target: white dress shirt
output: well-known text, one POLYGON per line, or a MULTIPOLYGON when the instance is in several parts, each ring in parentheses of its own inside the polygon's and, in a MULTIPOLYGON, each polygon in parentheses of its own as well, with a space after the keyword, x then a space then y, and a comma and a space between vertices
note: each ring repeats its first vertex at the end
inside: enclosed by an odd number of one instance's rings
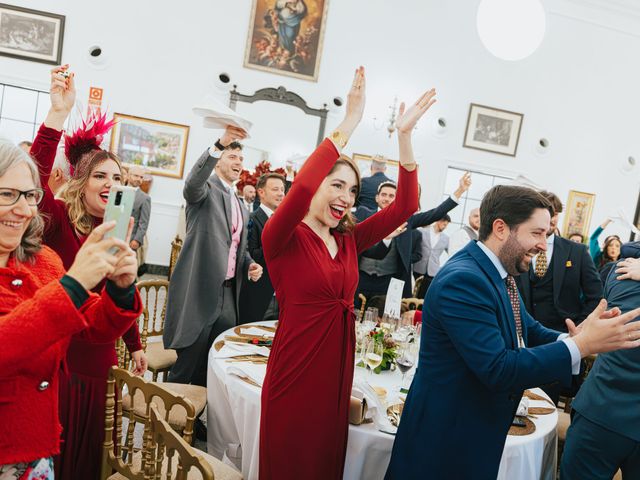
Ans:
POLYGON ((274 211, 272 210, 263 203, 260 203, 259 208, 260 208, 264 211, 268 218, 273 215, 274 211))
MULTIPOLYGON (((569 338, 569 334, 563 333, 558 336, 557 341, 561 341, 565 343, 570 352, 572 364, 572 374, 577 376, 580 372, 580 368, 581 356, 580 351, 573 339, 569 338)), ((482 242, 478 241, 477 244, 480 248, 487 256, 491 261, 497 270, 503 280, 507 277, 508 273, 495 253, 486 246, 482 242)))

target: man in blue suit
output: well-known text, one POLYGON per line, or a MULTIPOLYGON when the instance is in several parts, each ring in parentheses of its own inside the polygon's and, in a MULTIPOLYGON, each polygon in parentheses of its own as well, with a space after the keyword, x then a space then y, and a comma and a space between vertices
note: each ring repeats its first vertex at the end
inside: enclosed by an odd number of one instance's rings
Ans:
MULTIPOLYGON (((566 480, 610 480, 620 468, 624 479, 640 479, 640 407, 638 403, 638 393, 640 389, 640 349, 617 351, 599 355, 585 382, 573 403, 572 423, 568 431, 561 466, 561 479, 566 480)), ((623 312, 627 312, 640 303, 640 252, 636 249, 628 250, 623 247, 622 254, 632 253, 637 258, 628 258, 618 263, 608 277, 605 287, 605 295, 610 305, 617 307, 623 312)))
POLYGON ((418 368, 406 402, 386 477, 390 480, 435 479, 457 480, 496 479, 507 433, 524 389, 558 380, 567 386, 579 371, 581 357, 597 352, 640 344, 640 325, 625 324, 640 313, 640 308, 622 316, 617 309, 605 312, 606 302, 602 301, 579 328, 568 320, 570 336, 545 328, 527 313, 518 295, 513 277, 528 271, 532 256, 546 249, 546 232, 550 228, 551 206, 538 192, 525 187, 496 186, 485 195, 480 208, 481 224, 478 242, 473 241, 449 260, 436 276, 426 296, 418 368), (626 342, 627 334, 635 341, 626 342))
POLYGON ((373 157, 371 164, 371 176, 362 178, 360 192, 355 206, 362 206, 375 211, 377 208, 376 196, 378 195, 379 185, 385 182, 389 182, 392 180, 385 175, 386 167, 386 159, 379 155, 373 157))

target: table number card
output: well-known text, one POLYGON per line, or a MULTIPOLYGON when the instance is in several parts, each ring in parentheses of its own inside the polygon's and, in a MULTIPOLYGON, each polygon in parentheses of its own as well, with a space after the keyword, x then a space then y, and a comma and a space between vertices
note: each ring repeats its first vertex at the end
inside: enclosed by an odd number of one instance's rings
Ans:
POLYGON ((384 313, 391 317, 398 318, 400 317, 402 296, 405 281, 403 281, 392 277, 388 288, 384 310, 384 313))

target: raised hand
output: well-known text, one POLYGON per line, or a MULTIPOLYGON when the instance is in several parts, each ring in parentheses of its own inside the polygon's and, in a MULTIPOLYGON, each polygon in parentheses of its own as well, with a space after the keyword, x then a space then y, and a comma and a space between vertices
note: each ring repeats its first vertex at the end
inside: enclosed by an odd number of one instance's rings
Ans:
POLYGON ((616 271, 618 275, 617 280, 626 280, 628 279, 638 281, 640 280, 640 259, 634 258, 627 258, 617 264, 616 271))
POLYGON ((225 147, 235 141, 243 140, 247 137, 247 133, 244 129, 230 125, 228 125, 225 130, 225 132, 220 139, 220 143, 225 147))
POLYGON ((407 109, 405 109, 405 103, 401 103, 396 121, 396 128, 399 135, 406 135, 411 133, 419 120, 436 101, 435 97, 436 93, 435 89, 433 88, 426 92, 412 105, 407 109))
POLYGON ((459 181, 459 185, 454 194, 455 198, 460 198, 470 187, 472 183, 471 178, 471 173, 467 171, 462 176, 459 181))
POLYGON ((361 65, 355 72, 353 82, 347 97, 345 121, 349 121, 354 123, 354 128, 361 121, 363 114, 366 101, 366 86, 365 69, 361 65))
POLYGON ((74 73, 68 71, 70 65, 66 64, 61 66, 56 67, 51 70, 50 99, 51 103, 51 109, 55 111, 67 114, 71 112, 75 103, 76 93, 74 78, 74 73))

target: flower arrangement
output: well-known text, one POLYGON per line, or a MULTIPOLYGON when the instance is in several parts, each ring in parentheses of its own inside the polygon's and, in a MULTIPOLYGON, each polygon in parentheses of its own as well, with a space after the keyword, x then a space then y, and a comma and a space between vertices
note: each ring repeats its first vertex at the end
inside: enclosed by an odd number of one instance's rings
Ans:
POLYGON ((369 336, 377 343, 383 345, 383 356, 381 364, 374 369, 374 373, 378 374, 382 371, 391 370, 395 369, 395 360, 397 356, 396 350, 398 345, 393 339, 387 330, 379 326, 378 326, 370 331, 369 336))
POLYGON ((242 170, 239 180, 236 185, 236 188, 241 192, 245 185, 251 185, 255 186, 258 180, 263 174, 270 173, 277 173, 282 175, 286 178, 286 171, 282 168, 278 168, 272 171, 270 162, 264 160, 256 165, 255 170, 251 172, 247 170, 242 170))

